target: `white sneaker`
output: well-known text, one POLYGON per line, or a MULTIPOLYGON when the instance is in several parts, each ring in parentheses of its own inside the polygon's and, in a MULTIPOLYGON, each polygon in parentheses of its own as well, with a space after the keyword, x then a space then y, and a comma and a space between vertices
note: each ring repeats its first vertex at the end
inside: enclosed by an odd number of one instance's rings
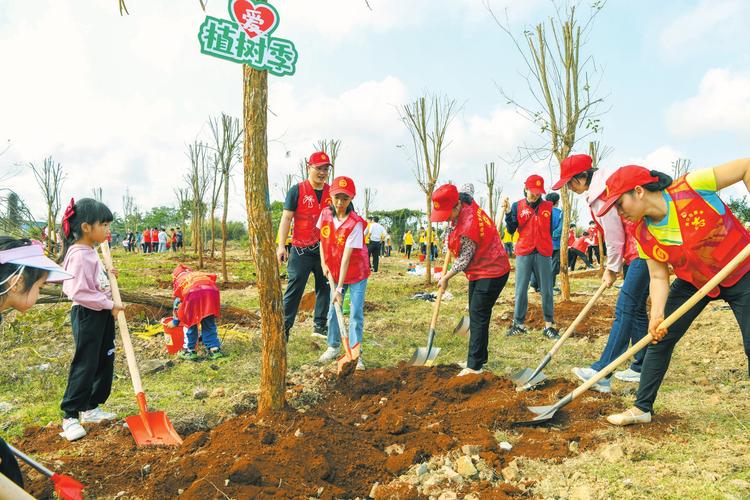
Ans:
POLYGON ((80 421, 83 423, 99 423, 106 420, 116 420, 117 416, 115 413, 107 412, 98 407, 91 410, 80 412, 80 421))
POLYGON ((639 383, 641 374, 638 372, 636 372, 630 368, 617 372, 615 372, 614 377, 622 381, 639 383))
POLYGON ((357 360, 356 370, 361 370, 359 371, 365 370, 365 366, 364 364, 361 356, 359 356, 357 360))
POLYGON ((321 363, 326 363, 331 361, 337 358, 339 354, 339 348, 335 348, 329 346, 325 352, 321 355, 318 361, 321 363))
MULTIPOLYGON (((591 378, 598 373, 598 372, 590 368, 582 368, 576 367, 571 370, 581 381, 586 382, 591 378)), ((611 383, 609 379, 603 378, 589 389, 601 393, 611 393, 611 383)))
POLYGON ((74 441, 83 437, 87 434, 85 430, 80 423, 78 419, 74 418, 64 418, 62 425, 63 432, 59 434, 65 438, 69 441, 74 441))
POLYGON ((481 368, 478 370, 476 370, 466 367, 457 374, 458 378, 459 377, 472 374, 480 374, 484 372, 485 371, 481 368))
POLYGON ((628 409, 621 413, 608 416, 607 421, 613 425, 624 426, 639 423, 651 423, 651 412, 642 412, 639 410, 628 409))

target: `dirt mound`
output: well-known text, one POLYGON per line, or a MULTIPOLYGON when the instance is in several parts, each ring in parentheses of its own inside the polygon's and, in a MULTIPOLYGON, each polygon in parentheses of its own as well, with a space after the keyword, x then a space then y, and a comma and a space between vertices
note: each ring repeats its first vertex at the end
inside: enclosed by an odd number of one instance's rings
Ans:
MULTIPOLYGON (((234 324, 245 327, 252 328, 260 328, 260 314, 256 311, 251 311, 227 305, 222 305, 221 310, 221 316, 218 321, 219 324, 234 324)), ((125 309, 127 318, 133 321, 140 321, 148 323, 158 323, 164 317, 172 314, 171 308, 153 306, 142 304, 127 304, 125 309)))
MULTIPOLYGON (((538 391, 517 393, 512 383, 489 373, 458 378, 456 366, 420 367, 403 366, 357 372, 343 378, 330 377, 324 399, 304 411, 287 410, 264 420, 248 413, 225 421, 209 432, 197 432, 186 437, 183 446, 170 449, 147 448, 137 449, 127 430, 117 424, 93 426, 85 439, 71 444, 59 438, 57 427, 31 430, 20 440, 19 447, 33 454, 54 452, 61 470, 86 483, 90 496, 111 497, 121 491, 144 498, 249 498, 318 496, 322 498, 367 496, 374 482, 386 484, 412 465, 467 445, 474 445, 480 457, 499 474, 500 469, 517 456, 558 460, 573 454, 570 443, 575 441, 580 452, 602 441, 600 429, 606 425, 601 415, 619 407, 604 395, 590 393, 560 410, 552 428, 513 428, 511 424, 530 415, 525 405, 543 405, 552 403, 575 387, 569 382, 554 379, 538 391), (499 439, 513 443, 509 452, 499 447, 499 439)), ((465 481, 458 493, 481 492, 483 497, 499 498, 522 493, 509 484, 465 481)), ((42 498, 50 491, 48 482, 31 473, 30 492, 42 498)))
MULTIPOLYGON (((614 307, 609 304, 600 302, 592 307, 587 316, 573 333, 573 337, 597 337, 608 334, 614 320, 614 307)), ((590 296, 582 295, 581 301, 574 300, 555 303, 554 308, 554 318, 561 333, 572 323, 590 298, 590 296)), ((525 325, 529 328, 540 330, 544 328, 544 319, 540 304, 529 302, 525 325)), ((513 302, 503 302, 498 313, 493 315, 493 322, 503 328, 509 327, 513 317, 513 302)))

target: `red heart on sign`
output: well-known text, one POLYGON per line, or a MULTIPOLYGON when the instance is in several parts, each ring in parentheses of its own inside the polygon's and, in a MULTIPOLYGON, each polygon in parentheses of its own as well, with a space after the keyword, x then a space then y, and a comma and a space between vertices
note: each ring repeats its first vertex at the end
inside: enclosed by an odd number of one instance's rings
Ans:
POLYGON ((276 27, 278 23, 278 15, 276 11, 270 4, 260 3, 255 4, 248 0, 233 0, 230 11, 236 21, 248 35, 250 39, 260 36, 269 35, 276 27))

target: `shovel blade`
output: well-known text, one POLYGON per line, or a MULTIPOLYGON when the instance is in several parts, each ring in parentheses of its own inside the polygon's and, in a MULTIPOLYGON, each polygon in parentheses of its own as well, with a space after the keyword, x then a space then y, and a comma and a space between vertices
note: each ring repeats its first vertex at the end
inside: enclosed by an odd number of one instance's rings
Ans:
POLYGON ((150 445, 178 445, 182 444, 182 440, 175 430, 171 422, 164 412, 160 411, 151 411, 141 413, 137 415, 126 417, 126 422, 131 433, 136 442, 136 445, 140 447, 150 445))
POLYGON ((62 500, 82 500, 82 490, 84 489, 84 485, 71 477, 65 475, 55 474, 52 475, 51 479, 54 483, 55 491, 62 500))
POLYGON ((510 377, 512 382, 513 382, 517 385, 522 385, 526 383, 530 378, 533 373, 533 370, 529 368, 525 368, 516 372, 510 377))
POLYGON ((358 343, 351 347, 350 347, 349 351, 345 350, 343 355, 338 359, 337 364, 337 372, 340 373, 345 365, 350 362, 355 361, 359 358, 360 354, 360 343, 358 343))
POLYGON ((540 425, 549 422, 555 416, 557 409, 555 405, 551 405, 547 406, 528 407, 529 410, 537 416, 524 421, 518 421, 513 423, 514 426, 529 426, 540 425))
POLYGON ((470 327, 470 320, 468 316, 463 316, 459 321, 457 325, 454 329, 453 334, 459 336, 463 337, 467 337, 470 327))
POLYGON ((409 363, 410 365, 417 366, 432 366, 439 353, 442 348, 436 347, 432 347, 431 349, 425 348, 418 348, 413 355, 409 363))
POLYGON ((534 370, 526 368, 513 375, 511 379, 516 385, 516 390, 520 392, 521 391, 531 389, 545 381, 548 377, 542 372, 534 374, 534 370))

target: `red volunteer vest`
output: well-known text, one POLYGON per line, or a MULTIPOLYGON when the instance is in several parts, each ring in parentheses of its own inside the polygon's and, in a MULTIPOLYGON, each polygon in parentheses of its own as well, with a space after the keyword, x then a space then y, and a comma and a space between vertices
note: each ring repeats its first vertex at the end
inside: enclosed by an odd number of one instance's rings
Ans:
POLYGON ((216 283, 216 275, 197 271, 192 271, 185 266, 184 271, 173 278, 173 293, 175 297, 180 298, 181 302, 177 312, 177 316, 181 324, 188 326, 196 325, 203 319, 209 316, 220 316, 220 293, 216 283))
POLYGON ((623 252, 623 257, 625 264, 630 264, 634 260, 639 257, 635 235, 636 224, 623 218, 621 218, 625 232, 625 244, 623 252))
POLYGON ((315 244, 320 241, 320 232, 316 225, 319 217, 323 208, 332 205, 332 200, 329 191, 329 184, 324 184, 321 202, 318 202, 315 191, 309 180, 306 180, 298 184, 299 194, 298 192, 297 208, 294 213, 293 219, 294 223, 292 245, 298 247, 307 247, 315 244))
POLYGON ((462 203, 455 229, 450 234, 448 240, 448 247, 454 256, 458 256, 460 249, 460 240, 462 236, 466 236, 477 244, 477 249, 465 272, 468 280, 473 281, 485 278, 495 278, 507 274, 510 270, 509 260, 507 256, 495 225, 483 209, 473 202, 469 205, 462 203))
MULTIPOLYGON (((650 257, 659 262, 667 262, 672 265, 677 276, 699 288, 703 286, 750 242, 750 235, 724 203, 725 214, 721 215, 694 190, 688 184, 683 176, 675 181, 667 190, 675 204, 683 241, 681 245, 664 245, 651 234, 642 219, 636 227, 635 235, 643 251, 650 257)), ((746 273, 750 272, 750 258, 721 282, 721 286, 728 287, 737 283, 746 273)), ((717 297, 720 290, 716 288, 707 294, 711 297, 717 297)))
POLYGON ((575 239, 571 247, 580 251, 584 253, 585 254, 587 250, 589 245, 586 241, 586 237, 582 236, 576 239, 575 239))
POLYGON ((519 237, 515 247, 515 253, 522 256, 531 254, 535 249, 543 256, 551 256, 553 252, 553 248, 551 232, 551 219, 553 206, 551 202, 544 200, 539 204, 535 210, 529 206, 525 198, 518 202, 517 209, 517 213, 519 237))
POLYGON ((143 236, 142 241, 145 243, 149 243, 151 242, 150 235, 150 231, 148 230, 144 230, 143 232, 143 236))
POLYGON ((150 234, 152 244, 158 242, 158 231, 154 230, 152 230, 150 234))
MULTIPOLYGON (((320 240, 325 254, 326 263, 331 271, 335 284, 338 284, 342 259, 347 239, 358 223, 362 224, 363 230, 367 223, 353 211, 349 213, 347 219, 336 229, 334 223, 333 214, 330 209, 324 209, 321 214, 320 240)), ((368 252, 365 246, 363 237, 362 248, 352 250, 349 265, 344 284, 352 284, 357 283, 369 277, 370 273, 368 252)))

